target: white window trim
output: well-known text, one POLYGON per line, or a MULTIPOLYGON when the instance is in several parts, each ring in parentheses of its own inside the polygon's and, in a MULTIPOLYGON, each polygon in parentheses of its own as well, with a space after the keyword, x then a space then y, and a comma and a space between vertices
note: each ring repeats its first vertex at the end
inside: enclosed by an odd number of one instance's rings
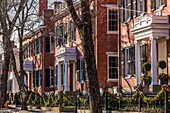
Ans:
POLYGON ((131 74, 128 74, 128 69, 127 62, 129 62, 129 60, 127 60, 128 55, 127 54, 127 50, 126 49, 130 49, 129 48, 125 48, 125 60, 124 64, 125 62, 125 79, 129 79, 131 76, 131 74), (126 77, 126 75, 127 75, 127 76, 126 77))
MULTIPOLYGON (((118 30, 116 31, 109 31, 109 10, 117 10, 117 13, 118 13, 118 10, 117 9, 109 8, 107 6, 107 34, 118 34, 118 30)), ((118 18, 117 17, 117 19, 118 19, 118 18)), ((117 24, 117 26, 118 26, 118 25, 117 24)), ((117 14, 117 15, 118 15, 118 14, 117 14)))
MULTIPOLYGON (((118 77, 117 79, 110 79, 109 76, 109 57, 112 57, 110 56, 114 57, 118 57, 118 53, 116 52, 106 52, 107 58, 107 82, 117 82, 118 81, 118 77), (117 53, 117 54, 116 55, 116 53, 117 53)), ((117 68, 118 68, 118 67, 117 66, 117 68)))
POLYGON ((50 72, 50 86, 48 87, 54 87, 54 75, 53 77, 53 85, 51 84, 52 82, 52 77, 51 72, 53 69, 53 74, 54 74, 54 70, 53 66, 49 66, 50 72))
POLYGON ((42 73, 41 74, 41 82, 40 80, 40 71, 42 71, 42 69, 40 68, 36 68, 38 69, 35 69, 34 73, 34 77, 35 81, 34 79, 35 88, 40 87, 42 87, 42 84, 41 85, 40 82, 42 83, 42 73), (36 75, 35 77, 36 73, 35 75, 36 71, 39 71, 38 75, 38 79, 39 83, 38 86, 36 86, 37 82, 36 84, 36 75))

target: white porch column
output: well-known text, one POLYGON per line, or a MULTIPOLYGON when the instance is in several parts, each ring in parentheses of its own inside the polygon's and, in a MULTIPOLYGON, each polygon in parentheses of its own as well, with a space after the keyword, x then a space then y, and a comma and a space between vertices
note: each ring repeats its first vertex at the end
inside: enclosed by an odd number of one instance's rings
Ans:
POLYGON ((76 70, 75 72, 76 68, 76 64, 75 66, 76 62, 74 62, 73 65, 73 79, 72 77, 73 81, 73 91, 76 91, 76 70))
POLYGON ((141 66, 140 53, 140 45, 138 41, 135 41, 135 67, 136 81, 136 85, 140 84, 141 82, 141 66))
POLYGON ((58 85, 57 83, 58 87, 58 91, 62 90, 61 89, 61 74, 60 70, 61 72, 60 67, 60 63, 58 61, 58 67, 57 65, 58 71, 58 77, 57 75, 58 79, 58 85))
POLYGON ((64 66, 65 70, 65 80, 64 78, 65 82, 65 86, 64 91, 68 91, 68 61, 64 60, 64 64, 65 68, 64 66))
POLYGON ((152 86, 155 85, 159 84, 157 82, 157 50, 156 39, 152 37, 150 38, 151 42, 151 66, 152 80, 152 86))

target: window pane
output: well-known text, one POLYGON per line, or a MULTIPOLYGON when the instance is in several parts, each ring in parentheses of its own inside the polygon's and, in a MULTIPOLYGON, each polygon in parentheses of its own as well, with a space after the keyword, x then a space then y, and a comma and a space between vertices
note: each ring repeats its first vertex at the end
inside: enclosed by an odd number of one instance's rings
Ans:
POLYGON ((111 31, 117 31, 118 21, 118 20, 117 17, 118 19, 117 15, 118 17, 117 12, 116 10, 109 10, 108 21, 108 30, 111 31))
POLYGON ((50 86, 50 69, 46 69, 46 76, 45 74, 46 80, 46 86, 50 86))
POLYGON ((48 36, 46 36, 46 52, 50 52, 50 37, 48 36))
POLYGON ((118 64, 118 58, 114 56, 109 56, 109 79, 117 79, 118 73, 118 67, 116 66, 118 66, 117 62, 118 64))

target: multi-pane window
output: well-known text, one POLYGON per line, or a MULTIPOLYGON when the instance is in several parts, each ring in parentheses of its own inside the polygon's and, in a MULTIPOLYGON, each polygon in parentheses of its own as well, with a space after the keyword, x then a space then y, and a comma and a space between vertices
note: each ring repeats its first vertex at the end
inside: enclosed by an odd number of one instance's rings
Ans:
POLYGON ((152 10, 159 9, 160 6, 167 5, 167 0, 151 0, 151 8, 152 10))
POLYGON ((121 58, 122 56, 121 61, 121 69, 122 71, 121 72, 124 77, 128 77, 130 75, 134 74, 134 47, 126 47, 128 48, 123 48, 121 51, 121 58))
POLYGON ((108 32, 111 32, 119 30, 118 29, 118 17, 117 10, 114 10, 108 9, 108 32))
POLYGON ((46 38, 45 42, 46 40, 46 52, 53 52, 54 50, 54 38, 51 34, 50 36, 46 36, 45 40, 46 38))
POLYGON ((140 52, 141 66, 142 67, 141 71, 144 75, 145 72, 143 66, 144 63, 147 62, 146 51, 146 44, 144 44, 140 46, 140 52))
POLYGON ((67 24, 65 24, 63 25, 62 38, 62 43, 63 41, 62 45, 64 46, 67 42, 67 24))
POLYGON ((45 37, 46 41, 46 52, 50 52, 50 37, 48 36, 45 37))
POLYGON ((61 25, 56 27, 56 47, 62 45, 64 46, 66 44, 67 40, 67 24, 63 24, 61 25))
POLYGON ((133 0, 133 17, 136 17, 137 11, 136 12, 137 8, 136 0, 133 0))
POLYGON ((45 74, 46 82, 46 86, 53 86, 54 84, 54 70, 52 69, 46 69, 46 76, 45 74))
POLYGON ((127 19, 130 19, 131 17, 131 11, 132 7, 131 9, 132 3, 131 5, 131 0, 127 0, 126 5, 126 7, 127 19))
POLYGON ((61 26, 57 26, 56 29, 56 47, 62 44, 62 27, 61 26))
POLYGON ((147 6, 146 2, 147 4, 146 0, 121 0, 121 5, 122 3, 121 9, 122 7, 121 12, 121 14, 123 18, 122 17, 122 21, 127 21, 131 19, 133 17, 139 16, 143 13, 147 12, 147 6))
POLYGON ((146 2, 146 0, 138 0, 137 7, 137 12, 138 10, 137 16, 141 16, 139 15, 146 12, 146 7, 147 9, 146 5, 147 7, 146 2))
POLYGON ((127 57, 126 59, 127 69, 127 74, 130 75, 132 74, 132 48, 130 47, 131 48, 127 48, 125 49, 127 57))
POLYGON ((33 80, 33 85, 34 87, 38 87, 42 85, 42 74, 41 70, 36 70, 34 71, 33 80))
POLYGON ((118 57, 116 56, 108 56, 108 80, 118 79, 118 57))
POLYGON ((69 25, 70 29, 69 27, 70 33, 70 41, 74 41, 75 39, 75 27, 73 21, 70 21, 70 27, 69 25))

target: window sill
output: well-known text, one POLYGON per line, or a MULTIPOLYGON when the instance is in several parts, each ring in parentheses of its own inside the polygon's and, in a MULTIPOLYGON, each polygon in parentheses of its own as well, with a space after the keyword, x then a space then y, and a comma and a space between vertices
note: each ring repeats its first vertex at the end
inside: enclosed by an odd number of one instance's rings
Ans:
POLYGON ((52 85, 48 87, 50 87, 51 88, 55 86, 53 85, 52 85))
POLYGON ((108 79, 107 82, 118 82, 118 79, 108 79))
POLYGON ((128 77, 123 77, 126 79, 131 79, 131 75, 126 76, 128 77))
POLYGON ((118 31, 107 31, 107 34, 118 34, 118 31))

